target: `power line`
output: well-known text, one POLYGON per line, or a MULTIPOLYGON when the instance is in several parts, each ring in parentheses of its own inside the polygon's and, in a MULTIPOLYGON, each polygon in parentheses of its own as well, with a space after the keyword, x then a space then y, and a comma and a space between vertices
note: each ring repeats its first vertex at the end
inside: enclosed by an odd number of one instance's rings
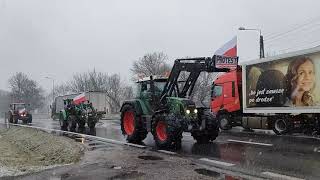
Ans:
POLYGON ((264 40, 267 41, 274 41, 282 38, 286 36, 290 33, 296 32, 294 33, 296 33, 300 31, 304 30, 308 28, 311 29, 320 25, 320 23, 316 24, 315 24, 311 27, 306 26, 302 26, 299 28, 288 31, 285 32, 280 35, 280 33, 278 36, 274 36, 271 38, 264 40))
POLYGON ((276 50, 279 51, 285 51, 293 49, 303 49, 309 47, 315 47, 315 46, 310 44, 315 44, 317 45, 318 42, 320 46, 320 39, 319 39, 311 42, 304 42, 298 45, 289 47, 284 49, 276 50), (303 43, 307 43, 309 44, 304 44, 303 46, 303 43))
POLYGON ((297 28, 301 28, 299 27, 304 26, 314 22, 314 21, 318 21, 319 18, 320 20, 320 16, 318 16, 316 17, 307 19, 306 21, 307 22, 302 24, 300 23, 294 24, 293 27, 288 30, 284 32, 273 33, 265 35, 265 38, 268 39, 268 38, 271 39, 278 36, 288 33, 297 29, 297 28))
MULTIPOLYGON (((270 41, 266 43, 265 42, 265 47, 268 47, 277 45, 283 43, 288 43, 288 42, 292 43, 299 42, 298 40, 297 42, 297 36, 292 36, 290 37, 284 41, 270 41)), ((306 31, 305 32, 304 34, 300 34, 301 37, 302 35, 304 39, 311 37, 313 38, 314 34, 313 33, 320 30, 320 29, 318 26, 317 28, 311 29, 311 28, 306 31)))

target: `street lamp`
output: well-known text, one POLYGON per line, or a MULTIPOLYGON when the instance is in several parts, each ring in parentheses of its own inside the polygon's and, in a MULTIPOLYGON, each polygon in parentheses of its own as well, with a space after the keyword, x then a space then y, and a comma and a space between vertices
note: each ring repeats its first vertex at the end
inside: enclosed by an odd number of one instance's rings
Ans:
POLYGON ((259 39, 260 49, 260 58, 264 58, 265 57, 264 54, 264 44, 263 37, 261 31, 261 29, 252 29, 241 27, 239 27, 238 30, 246 30, 251 31, 249 30, 254 31, 258 31, 259 33, 260 41, 259 39))
POLYGON ((54 90, 54 78, 47 76, 44 78, 52 80, 52 102, 54 102, 54 93, 55 95, 54 90))

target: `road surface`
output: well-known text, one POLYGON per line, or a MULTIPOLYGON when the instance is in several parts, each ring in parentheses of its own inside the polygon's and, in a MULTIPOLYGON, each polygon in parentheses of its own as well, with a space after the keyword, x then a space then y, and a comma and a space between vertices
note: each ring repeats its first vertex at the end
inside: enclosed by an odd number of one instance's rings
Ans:
MULTIPOLYGON (((182 149, 176 152, 178 156, 195 160, 210 166, 238 172, 245 174, 268 177, 278 179, 320 179, 320 139, 297 135, 293 136, 279 136, 263 133, 248 133, 242 132, 238 129, 221 132, 218 138, 213 143, 202 145, 195 143, 191 135, 187 133, 183 133, 182 149)), ((121 133, 119 120, 115 119, 111 120, 101 120, 96 127, 96 136, 125 142, 125 139, 121 133)), ((34 116, 32 126, 53 129, 60 129, 58 121, 42 116, 34 116)), ((154 143, 152 135, 149 133, 147 137, 143 142, 150 150, 157 150, 154 143)))

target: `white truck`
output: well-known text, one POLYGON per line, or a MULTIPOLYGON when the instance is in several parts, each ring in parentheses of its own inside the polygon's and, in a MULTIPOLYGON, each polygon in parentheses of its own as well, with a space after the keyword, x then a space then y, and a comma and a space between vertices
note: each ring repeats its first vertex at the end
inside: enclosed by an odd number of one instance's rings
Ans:
MULTIPOLYGON (((106 93, 102 92, 94 91, 87 91, 89 92, 84 92, 86 100, 87 100, 92 103, 93 106, 95 110, 96 110, 100 117, 100 120, 105 114, 109 114, 110 112, 110 107, 108 103, 107 102, 107 98, 106 93)), ((51 115, 52 119, 57 119, 59 116, 59 112, 64 109, 64 104, 63 100, 68 99, 72 99, 82 93, 76 93, 74 94, 69 94, 55 97, 55 99, 53 103, 50 108, 51 108, 51 115)))
POLYGON ((302 132, 306 134, 320 134, 320 46, 313 48, 289 53, 271 57, 244 62, 235 70, 220 75, 213 81, 211 108, 218 118, 220 129, 227 130, 235 126, 241 126, 247 129, 272 129, 278 135, 296 132, 302 132))

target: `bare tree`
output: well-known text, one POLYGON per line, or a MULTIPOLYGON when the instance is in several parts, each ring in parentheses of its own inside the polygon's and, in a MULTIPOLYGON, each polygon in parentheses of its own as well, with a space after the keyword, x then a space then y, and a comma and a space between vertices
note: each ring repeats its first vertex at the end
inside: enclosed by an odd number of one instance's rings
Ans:
POLYGON ((55 95, 64 95, 68 94, 89 91, 96 91, 105 92, 107 96, 107 101, 111 108, 111 112, 117 112, 120 110, 121 104, 125 99, 129 99, 133 96, 133 92, 132 87, 123 82, 119 74, 108 75, 104 73, 93 70, 88 72, 79 73, 74 75, 71 80, 64 84, 58 85, 55 89, 55 95))
POLYGON ((132 78, 135 80, 140 77, 146 77, 152 75, 162 75, 167 72, 170 71, 170 66, 167 64, 168 56, 162 52, 156 52, 152 53, 148 53, 146 54, 138 60, 133 62, 133 67, 131 68, 131 72, 132 72, 135 78, 132 78))
POLYGON ((70 91, 75 92, 94 91, 105 91, 105 88, 108 77, 107 74, 100 72, 96 72, 94 69, 93 71, 85 73, 83 73, 75 74, 72 79, 69 83, 69 87, 70 91))
POLYGON ((8 111, 8 106, 10 102, 10 93, 6 91, 0 90, 0 115, 0 116, 4 115, 2 114, 1 113, 8 111))
POLYGON ((121 105, 121 104, 124 100, 129 99, 133 97, 133 91, 131 86, 129 86, 123 82, 122 83, 121 78, 119 74, 114 74, 110 76, 109 75, 106 88, 106 92, 108 99, 109 103, 111 107, 112 112, 119 112, 121 105))
POLYGON ((18 101, 30 104, 30 109, 35 109, 41 107, 43 104, 44 98, 43 93, 44 93, 43 89, 39 86, 38 85, 36 81, 29 79, 27 75, 21 72, 18 72, 9 79, 8 82, 11 92, 12 100, 14 101, 18 101))

